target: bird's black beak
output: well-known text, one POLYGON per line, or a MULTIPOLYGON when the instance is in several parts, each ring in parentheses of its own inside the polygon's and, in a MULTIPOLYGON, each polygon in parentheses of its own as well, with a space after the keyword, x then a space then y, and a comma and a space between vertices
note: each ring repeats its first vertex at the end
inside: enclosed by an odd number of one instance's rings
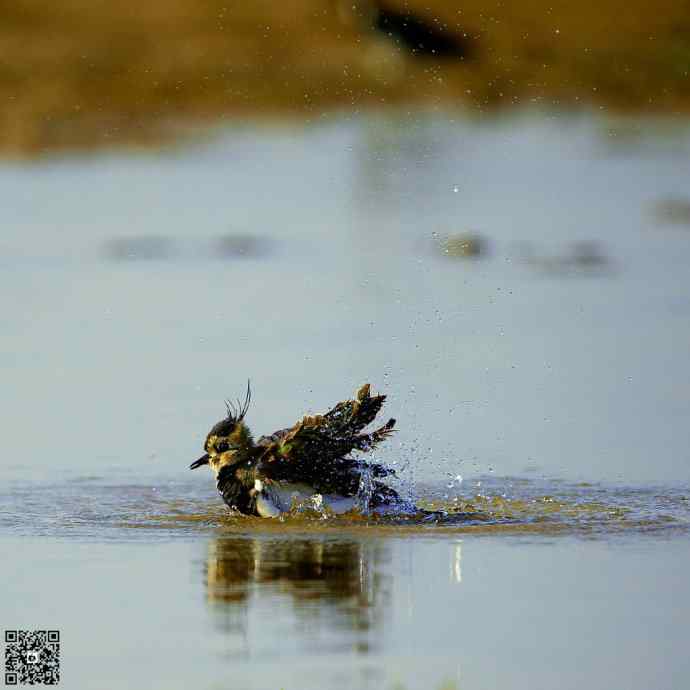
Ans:
POLYGON ((195 469, 203 465, 205 465, 209 463, 209 457, 211 457, 207 454, 204 454, 204 455, 192 463, 189 467, 189 469, 195 469))

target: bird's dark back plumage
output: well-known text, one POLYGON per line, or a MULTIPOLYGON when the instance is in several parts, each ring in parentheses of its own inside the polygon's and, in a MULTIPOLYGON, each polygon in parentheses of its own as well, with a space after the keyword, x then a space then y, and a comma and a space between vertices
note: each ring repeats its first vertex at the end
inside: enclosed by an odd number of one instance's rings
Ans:
POLYGON ((312 485, 317 491, 352 496, 358 492, 363 470, 375 477, 392 475, 392 470, 376 463, 366 463, 360 459, 349 457, 353 451, 369 451, 392 432, 395 420, 391 419, 386 424, 370 433, 361 433, 364 428, 374 420, 385 400, 385 395, 371 396, 369 383, 358 389, 356 399, 341 402, 323 415, 306 416, 290 429, 282 429, 258 440, 264 450, 257 469, 262 476, 275 481, 298 481, 312 485))

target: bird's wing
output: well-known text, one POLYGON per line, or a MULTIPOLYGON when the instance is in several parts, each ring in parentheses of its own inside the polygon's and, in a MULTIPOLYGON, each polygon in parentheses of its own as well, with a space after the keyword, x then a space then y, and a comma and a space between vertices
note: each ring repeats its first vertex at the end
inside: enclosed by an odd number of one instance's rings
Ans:
MULTIPOLYGON (((350 495, 356 494, 363 462, 347 456, 354 450, 368 451, 391 434, 395 423, 394 419, 389 420, 385 425, 369 433, 359 433, 373 420, 383 404, 385 396, 370 396, 370 385, 366 384, 359 389, 356 399, 342 402, 323 415, 306 416, 292 427, 261 438, 258 443, 264 448, 260 462, 260 473, 269 479, 280 480, 303 481, 324 492, 345 492, 350 495)), ((376 478, 394 473, 390 469, 378 464, 367 464, 368 471, 376 478)))
POLYGON ((366 383, 358 390, 355 399, 341 402, 328 412, 324 416, 333 433, 338 435, 349 436, 357 434, 375 419, 386 399, 385 395, 371 396, 370 384, 366 383))
POLYGON ((267 447, 273 444, 282 440, 293 428, 287 428, 285 429, 278 430, 269 435, 265 435, 260 437, 257 442, 257 445, 263 447, 267 447))

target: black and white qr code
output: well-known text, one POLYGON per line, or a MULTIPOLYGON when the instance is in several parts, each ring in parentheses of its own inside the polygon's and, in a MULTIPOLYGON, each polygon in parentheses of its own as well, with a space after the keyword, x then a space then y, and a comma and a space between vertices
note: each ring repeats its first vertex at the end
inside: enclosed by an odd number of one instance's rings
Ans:
POLYGON ((35 684, 58 685, 60 678, 60 635, 58 630, 37 630, 33 631, 19 630, 5 630, 5 685, 37 685, 35 684))

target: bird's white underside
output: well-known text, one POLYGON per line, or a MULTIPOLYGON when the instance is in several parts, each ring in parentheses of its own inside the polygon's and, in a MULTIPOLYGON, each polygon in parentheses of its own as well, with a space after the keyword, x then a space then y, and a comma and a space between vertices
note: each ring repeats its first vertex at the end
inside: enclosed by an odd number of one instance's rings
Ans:
POLYGON ((277 517, 286 512, 296 505, 307 505, 319 510, 325 510, 337 514, 345 513, 354 509, 358 503, 356 497, 350 497, 334 494, 319 494, 311 485, 282 482, 271 483, 270 487, 266 487, 260 480, 256 480, 255 485, 257 511, 261 517, 277 517))

